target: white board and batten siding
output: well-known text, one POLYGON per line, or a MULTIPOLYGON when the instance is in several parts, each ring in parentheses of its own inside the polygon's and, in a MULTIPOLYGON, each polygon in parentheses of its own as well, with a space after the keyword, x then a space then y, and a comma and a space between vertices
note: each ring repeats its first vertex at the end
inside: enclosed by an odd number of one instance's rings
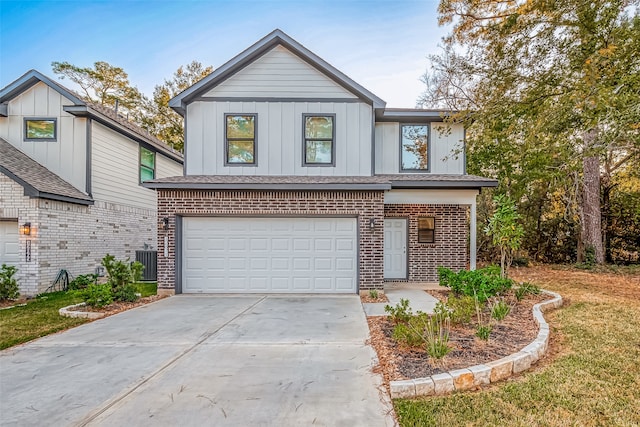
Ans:
POLYGON ((13 99, 8 104, 8 117, 0 117, 0 137, 1 137, 81 191, 86 191, 86 119, 74 117, 63 110, 64 106, 73 105, 72 101, 66 98, 46 84, 39 82, 13 99), (53 118, 57 120, 56 141, 24 141, 24 118, 53 118))
POLYGON ((186 146, 187 175, 316 175, 339 176, 368 176, 372 174, 371 161, 372 107, 364 103, 318 102, 208 102, 198 101, 188 105, 187 112, 187 132, 188 138, 186 146), (303 167, 303 113, 335 113, 335 167, 303 167), (225 166, 225 124, 224 117, 225 113, 257 113, 257 166, 225 166))
POLYGON ((356 293, 358 272, 357 218, 310 217, 306 218, 274 217, 241 218, 225 217, 188 217, 183 219, 182 236, 182 293, 356 293))
MULTIPOLYGON (((92 125, 92 194, 95 200, 147 209, 156 210, 156 195, 154 190, 148 189, 139 185, 139 144, 132 140, 94 121, 92 125)), ((182 165, 156 153, 156 178, 182 175, 182 165)))
MULTIPOLYGON (((460 124, 449 124, 434 122, 429 124, 430 164, 430 173, 437 174, 464 174, 464 156, 462 151, 464 147, 464 127, 460 124)), ((400 169, 400 124, 396 122, 384 122, 375 124, 375 153, 376 163, 375 168, 376 174, 394 174, 403 173, 400 169)))
POLYGON ((372 107, 321 72, 282 46, 277 46, 205 94, 206 101, 195 101, 187 106, 186 174, 193 175, 286 175, 367 176, 372 175, 371 158, 371 146, 373 115, 372 107), (224 113, 257 114, 257 166, 225 166, 224 113), (303 113, 318 114, 335 114, 335 167, 303 167, 303 113))
POLYGON ((336 83, 324 74, 282 46, 278 45, 204 95, 210 97, 264 97, 319 98, 346 98, 357 99, 355 95, 336 83))

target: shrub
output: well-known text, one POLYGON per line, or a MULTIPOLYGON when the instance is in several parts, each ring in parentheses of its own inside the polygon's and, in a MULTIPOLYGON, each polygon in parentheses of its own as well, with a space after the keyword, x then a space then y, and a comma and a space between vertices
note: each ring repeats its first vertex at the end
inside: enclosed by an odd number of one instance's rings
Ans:
POLYGON ((19 297, 18 285, 17 281, 14 277, 17 271, 18 271, 16 267, 3 264, 0 270, 0 300, 15 299, 19 297))
MULTIPOLYGON (((419 331, 419 326, 413 325, 410 326, 408 321, 408 323, 400 323, 395 325, 392 336, 398 343, 404 344, 410 347, 416 347, 422 345, 423 339, 419 331)), ((412 323, 417 323, 413 319, 409 321, 412 323)))
POLYGON ((101 308, 107 306, 113 302, 113 295, 111 286, 108 284, 96 284, 94 283, 87 286, 84 290, 78 291, 83 298, 86 304, 93 307, 101 308))
POLYGON ((527 282, 523 282, 519 287, 515 289, 515 295, 517 300, 520 301, 527 295, 539 295, 541 291, 539 287, 533 284, 527 282))
POLYGON ((369 291, 369 297, 372 299, 378 299, 379 295, 377 290, 373 289, 369 291))
POLYGON ((385 307, 385 312, 389 314, 392 322, 396 324, 401 323, 407 323, 411 318, 413 314, 411 309, 409 305, 409 299, 401 299, 399 303, 394 307, 387 305, 385 307))
POLYGON ((87 288, 91 284, 96 284, 98 275, 96 274, 87 274, 85 275, 79 275, 75 278, 69 283, 69 290, 78 290, 87 288))
POLYGON ((459 296, 451 295, 448 299, 446 305, 450 311, 450 319, 453 324, 466 324, 470 323, 472 317, 475 313, 475 299, 470 296, 459 296))
POLYGON ((135 261, 131 264, 130 268, 132 273, 132 277, 134 282, 138 282, 142 280, 143 276, 143 272, 145 267, 141 262, 135 261))
POLYGON ((472 271, 462 270, 456 273, 449 269, 441 267, 438 268, 439 281, 440 285, 452 289, 456 294, 468 296, 477 297, 480 302, 486 302, 489 298, 505 291, 511 288, 513 284, 513 280, 500 277, 500 268, 496 266, 490 266, 485 268, 472 271))
POLYGON ((413 316, 405 323, 399 323, 394 327, 393 338, 397 341, 411 347, 423 346, 429 355, 436 359, 440 359, 450 352, 449 341, 450 321, 446 314, 435 314, 431 317, 425 313, 419 312, 417 315, 413 316))
POLYGON ((131 284, 127 284, 119 288, 115 291, 113 293, 114 300, 118 301, 127 302, 133 302, 138 301, 139 297, 135 286, 131 284))
POLYGON ((504 299, 500 299, 495 302, 491 303, 490 302, 491 317, 497 321, 501 321, 511 312, 511 308, 504 299))
POLYGON ((489 338, 492 331, 492 326, 488 324, 482 325, 484 324, 478 324, 476 330, 476 336, 481 339, 487 342, 489 338))

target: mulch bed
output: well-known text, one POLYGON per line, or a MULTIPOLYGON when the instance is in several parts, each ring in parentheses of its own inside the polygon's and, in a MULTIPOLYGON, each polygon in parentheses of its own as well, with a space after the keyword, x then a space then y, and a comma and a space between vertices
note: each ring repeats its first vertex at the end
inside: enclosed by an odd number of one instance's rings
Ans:
POLYGON ((371 297, 368 292, 364 292, 360 294, 360 298, 362 303, 388 303, 389 301, 387 297, 384 293, 380 292, 378 292, 378 297, 376 298, 371 298, 371 297))
POLYGON ((141 298, 134 302, 121 302, 117 301, 105 307, 101 308, 92 307, 87 305, 74 308, 73 311, 84 312, 96 312, 105 313, 105 316, 109 316, 143 305, 153 302, 166 297, 166 295, 161 296, 157 295, 150 296, 141 298))
MULTIPOLYGON (((371 338, 370 343, 377 352, 380 366, 386 385, 390 381, 425 377, 496 360, 517 352, 536 339, 538 328, 532 314, 532 306, 540 302, 551 298, 547 295, 530 295, 513 306, 510 313, 505 319, 494 326, 488 341, 483 341, 475 336, 475 324, 451 326, 450 337, 450 345, 452 349, 449 354, 439 361, 430 358, 424 349, 418 348, 409 348, 398 344, 392 339, 393 324, 388 317, 368 317, 371 338)), ((447 291, 428 291, 440 300, 446 299, 447 291)), ((512 305, 515 300, 508 300, 512 305)))

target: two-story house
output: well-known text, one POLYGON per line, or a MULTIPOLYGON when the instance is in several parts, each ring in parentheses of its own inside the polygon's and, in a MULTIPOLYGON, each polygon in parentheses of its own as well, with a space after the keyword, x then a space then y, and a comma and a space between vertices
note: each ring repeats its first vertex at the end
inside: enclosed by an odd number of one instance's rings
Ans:
POLYGON ((136 249, 157 248, 157 212, 155 192, 140 185, 146 180, 182 174, 183 156, 119 115, 113 110, 85 100, 75 93, 33 69, 0 91, 0 262, 17 266, 20 291, 23 295, 33 295, 47 290, 63 268, 73 276, 95 272, 105 254, 110 253, 121 259, 134 258, 136 249))
POLYGON ((481 188, 498 185, 494 180, 465 174, 463 125, 444 123, 445 111, 385 108, 385 102, 281 31, 277 29, 171 100, 170 105, 185 118, 185 175, 153 180, 143 185, 157 190, 159 225, 158 281, 161 293, 356 293, 364 289, 383 289, 385 281, 437 281, 437 266, 459 269, 475 268, 476 198, 481 188))

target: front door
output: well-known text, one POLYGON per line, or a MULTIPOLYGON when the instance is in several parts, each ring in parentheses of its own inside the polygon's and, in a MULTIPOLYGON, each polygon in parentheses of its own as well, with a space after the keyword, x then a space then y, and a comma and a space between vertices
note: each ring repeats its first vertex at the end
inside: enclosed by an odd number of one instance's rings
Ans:
POLYGON ((384 279, 407 279, 407 219, 397 218, 385 218, 384 223, 384 279))

